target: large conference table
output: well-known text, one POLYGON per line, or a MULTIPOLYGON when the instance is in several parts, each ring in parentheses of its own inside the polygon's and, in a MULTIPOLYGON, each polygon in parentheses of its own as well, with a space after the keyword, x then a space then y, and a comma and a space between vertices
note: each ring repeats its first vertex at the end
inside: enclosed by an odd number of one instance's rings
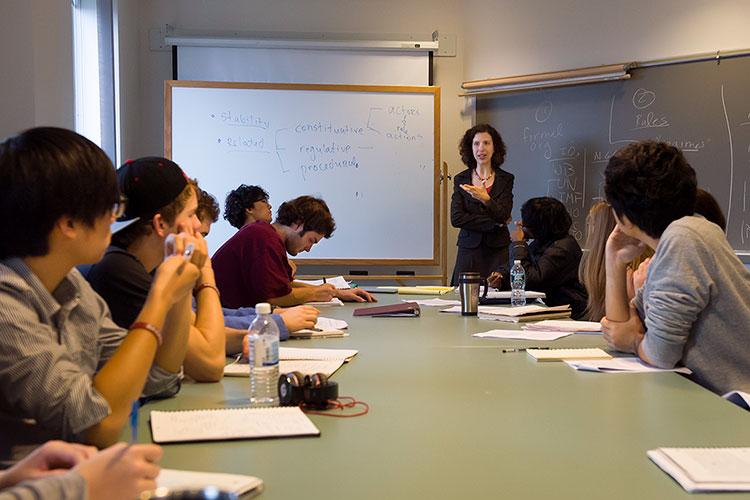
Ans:
MULTIPOLYGON (((423 307, 421 318, 353 318, 352 310, 363 305, 324 308, 322 315, 348 321, 350 337, 283 342, 285 346, 359 349, 359 354, 334 374, 342 395, 351 395, 370 404, 368 415, 349 419, 309 416, 321 432, 320 437, 273 439, 164 445, 163 467, 247 474, 264 479, 263 499, 454 499, 458 498, 655 499, 686 498, 691 496, 646 457, 646 450, 669 446, 750 446, 750 414, 676 373, 616 374, 577 372, 560 362, 537 363, 524 352, 501 353, 500 347, 539 345, 559 347, 605 347, 600 335, 574 335, 552 342, 479 339, 470 335, 506 324, 438 312, 439 308, 423 307)), ((141 410, 139 440, 151 442, 147 413, 155 409, 170 410, 247 405, 248 384, 245 378, 225 378, 221 383, 206 384, 185 383, 177 397, 145 405, 141 410)), ((402 300, 404 296, 378 294, 381 304, 402 300)), ((733 498, 750 495, 721 494, 733 498)))

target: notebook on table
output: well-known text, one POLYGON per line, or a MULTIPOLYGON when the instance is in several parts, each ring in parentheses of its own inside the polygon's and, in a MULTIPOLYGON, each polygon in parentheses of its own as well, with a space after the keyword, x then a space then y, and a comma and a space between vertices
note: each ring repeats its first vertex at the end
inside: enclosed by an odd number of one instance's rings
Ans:
POLYGON ((570 348, 568 349, 526 349, 527 354, 537 361, 552 361, 575 360, 606 359, 612 359, 612 356, 605 351, 599 348, 570 348))
POLYGON ((741 448, 660 448, 648 451, 647 456, 665 472, 672 477, 688 492, 726 491, 750 491, 750 448, 741 448))
POLYGON ((221 473, 215 473, 167 469, 162 468, 156 480, 158 488, 167 488, 172 491, 189 490, 199 490, 208 487, 215 487, 224 492, 230 492, 247 498, 255 496, 262 492, 264 483, 260 478, 245 475, 221 473))
POLYGON ((238 408, 202 409, 178 411, 150 411, 150 421, 153 441, 157 443, 166 443, 212 441, 307 436, 320 436, 320 431, 308 417, 297 407, 285 407, 251 408, 242 407, 238 408))
POLYGON ((383 317, 416 317, 420 315, 420 306, 415 302, 403 302, 394 304, 381 306, 359 308, 354 310, 353 315, 358 316, 383 317))
MULTIPOLYGON (((317 373, 322 373, 329 377, 339 369, 345 362, 345 360, 281 360, 279 363, 279 374, 297 371, 305 375, 309 375, 317 373)), ((249 377, 249 363, 234 362, 224 366, 224 376, 237 377, 249 377)))

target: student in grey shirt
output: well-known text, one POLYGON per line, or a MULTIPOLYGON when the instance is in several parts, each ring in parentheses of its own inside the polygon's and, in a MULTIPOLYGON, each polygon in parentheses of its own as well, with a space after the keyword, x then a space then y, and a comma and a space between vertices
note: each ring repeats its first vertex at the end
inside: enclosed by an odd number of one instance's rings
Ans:
POLYGON ((99 261, 110 241, 110 225, 121 212, 125 201, 119 197, 113 166, 102 150, 83 137, 69 130, 45 127, 30 129, 0 144, 0 215, 7 237, 0 240, 0 414, 17 425, 0 425, 0 449, 6 451, 20 435, 15 429, 32 421, 43 438, 57 437, 88 442, 101 447, 115 443, 125 425, 133 401, 145 390, 150 394, 174 395, 179 386, 178 374, 187 348, 188 325, 190 294, 206 255, 182 256, 188 238, 179 235, 174 242, 178 254, 167 258, 157 273, 148 299, 135 323, 127 330, 115 326, 103 301, 73 267, 99 261))
POLYGON ((664 369, 682 365, 693 371, 693 380, 719 394, 733 390, 750 391, 750 273, 736 256, 719 227, 699 216, 692 216, 696 195, 696 175, 679 149, 663 143, 646 141, 625 146, 611 158, 605 171, 605 192, 617 218, 617 224, 609 238, 606 248, 606 317, 602 322, 608 344, 617 350, 635 353, 647 363, 664 369), (649 266, 646 282, 630 305, 626 298, 626 264, 643 251, 644 245, 653 248, 655 253, 649 266))

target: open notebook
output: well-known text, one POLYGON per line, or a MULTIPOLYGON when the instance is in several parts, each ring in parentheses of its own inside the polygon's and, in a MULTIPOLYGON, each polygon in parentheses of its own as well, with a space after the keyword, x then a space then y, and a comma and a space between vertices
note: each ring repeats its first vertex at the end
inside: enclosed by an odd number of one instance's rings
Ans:
MULTIPOLYGON (((279 351, 280 364, 279 369, 280 373, 288 373, 294 371, 298 371, 304 374, 323 373, 330 376, 344 364, 352 359, 359 352, 354 349, 332 349, 310 348, 295 348, 281 347, 279 351)), ((249 376, 249 364, 236 361, 225 366, 224 371, 224 376, 249 376)))
POLYGON ((234 408, 202 409, 178 411, 150 411, 150 421, 153 441, 157 443, 166 443, 271 438, 301 436, 320 436, 320 431, 306 415, 297 407, 284 407, 250 408, 234 408))
POLYGON ((157 482, 157 488, 167 488, 172 491, 187 490, 197 490, 209 487, 216 487, 219 491, 235 493, 246 498, 260 494, 263 489, 263 481, 256 477, 236 474, 216 473, 167 469, 161 469, 157 482))

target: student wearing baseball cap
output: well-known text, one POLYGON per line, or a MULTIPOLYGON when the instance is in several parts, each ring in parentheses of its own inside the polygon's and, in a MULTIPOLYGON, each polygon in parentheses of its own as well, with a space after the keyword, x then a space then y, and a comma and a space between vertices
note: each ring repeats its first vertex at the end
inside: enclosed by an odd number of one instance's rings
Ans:
MULTIPOLYGON (((132 161, 128 161, 117 170, 117 180, 120 191, 128 201, 126 210, 113 226, 112 244, 107 250, 103 259, 89 270, 86 276, 94 290, 109 304, 114 321, 121 326, 132 322, 148 296, 153 279, 152 274, 164 260, 166 248, 175 234, 183 234, 185 241, 191 244, 203 254, 207 253, 205 240, 200 233, 201 224, 196 215, 198 205, 196 188, 176 163, 162 157, 145 157, 132 161)), ((194 290, 196 309, 194 317, 189 300, 178 310, 171 311, 176 325, 189 330, 188 347, 184 362, 184 373, 197 381, 213 382, 222 378, 225 359, 224 320, 210 259, 205 259, 194 290)))
POLYGON ((127 420, 133 401, 142 395, 170 396, 180 388, 179 373, 187 346, 187 329, 177 327, 179 322, 174 312, 190 306, 190 292, 199 276, 206 250, 197 248, 190 259, 182 255, 187 240, 178 235, 173 243, 177 254, 168 256, 153 277, 146 299, 125 329, 112 322, 108 305, 96 294, 74 266, 99 261, 110 242, 110 225, 128 203, 119 194, 114 168, 103 151, 87 139, 71 131, 47 126, 24 131, 0 144, 0 214, 9 237, 0 239, 0 418, 0 451, 14 453, 15 446, 56 438, 83 441, 102 447, 117 441, 127 420))

